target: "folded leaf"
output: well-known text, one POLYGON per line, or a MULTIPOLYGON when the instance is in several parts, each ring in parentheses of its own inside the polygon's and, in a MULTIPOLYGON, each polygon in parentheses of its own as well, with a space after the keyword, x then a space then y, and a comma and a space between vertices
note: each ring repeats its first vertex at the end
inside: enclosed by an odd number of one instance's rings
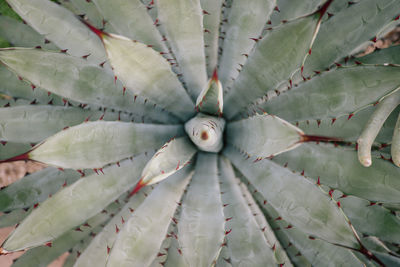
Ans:
POLYGON ((177 207, 184 190, 191 178, 190 170, 184 169, 176 174, 172 177, 157 186, 137 209, 131 218, 125 222, 124 226, 115 242, 107 261, 107 266, 111 267, 116 266, 130 266, 134 265, 141 266, 147 266, 156 258, 159 247, 167 232, 168 227, 172 217, 177 207))
POLYGON ((201 91, 205 86, 207 81, 204 46, 203 30, 203 19, 202 10, 200 4, 200 0, 194 0, 190 1, 184 0, 157 0, 156 3, 158 13, 158 17, 166 33, 166 37, 175 55, 177 61, 182 71, 184 81, 189 94, 193 100, 197 98, 201 91))
POLYGON ((29 81, 35 86, 39 86, 48 91, 85 104, 91 104, 103 107, 113 108, 120 111, 129 111, 140 114, 144 114, 159 121, 168 121, 169 114, 151 104, 147 105, 143 104, 139 104, 139 99, 129 90, 125 90, 119 82, 116 82, 114 76, 99 66, 89 63, 81 58, 73 57, 63 53, 21 48, 14 48, 0 50, 0 61, 19 75, 29 81))
POLYGON ((167 178, 190 163, 193 157, 197 150, 190 141, 188 137, 183 137, 179 138, 175 138, 169 141, 162 146, 155 154, 152 158, 146 165, 142 173, 140 180, 135 188, 132 193, 133 194, 140 190, 144 186, 153 184, 161 181, 167 178))
POLYGON ((8 251, 15 251, 42 245, 60 236, 67 231, 76 226, 84 222, 89 218, 100 212, 105 207, 116 199, 124 192, 128 190, 137 180, 148 157, 140 156, 132 160, 127 160, 121 163, 120 166, 114 165, 105 169, 103 175, 92 174, 65 188, 38 206, 11 234, 2 246, 3 250, 8 251), (96 188, 96 190, 91 189, 96 188))
POLYGON ((122 36, 102 33, 92 27, 93 31, 97 33, 103 42, 109 59, 115 74, 128 89, 141 94, 160 106, 173 113, 178 117, 185 120, 194 114, 194 105, 190 98, 186 93, 176 74, 172 72, 170 65, 166 59, 153 49, 145 44, 128 39, 122 36), (180 101, 178 106, 177 101, 180 101))
POLYGON ((358 249, 358 243, 348 223, 338 207, 330 198, 327 194, 322 193, 318 186, 303 178, 299 174, 293 173, 289 170, 269 160, 263 160, 251 165, 252 158, 247 160, 229 145, 223 152, 232 162, 249 180, 255 187, 279 213, 281 217, 296 227, 301 229, 306 233, 315 236, 333 243, 339 244, 358 249))
POLYGON ((49 0, 8 0, 8 2, 15 11, 33 28, 39 33, 45 35, 46 39, 51 41, 61 49, 67 49, 68 54, 80 57, 90 55, 87 59, 95 64, 99 64, 105 61, 106 57, 100 41, 98 39, 80 20, 72 13, 68 10, 49 0))
POLYGON ((372 201, 388 202, 399 203, 400 189, 400 181, 398 178, 400 174, 400 170, 391 163, 381 159, 375 159, 374 164, 371 168, 366 168, 359 164, 355 150, 351 148, 335 147, 331 145, 304 144, 294 150, 279 155, 272 159, 282 165, 288 163, 288 168, 301 172, 304 170, 304 174, 317 181, 319 176, 321 184, 326 185, 334 189, 338 189, 347 195, 352 195, 372 201))
POLYGON ((197 99, 196 104, 196 109, 201 112, 212 115, 222 115, 223 109, 223 92, 221 82, 218 80, 217 71, 215 68, 212 78, 208 82, 207 86, 203 89, 197 99))
POLYGON ((84 169, 87 168, 100 168, 107 164, 117 162, 130 156, 160 147, 166 141, 175 136, 183 134, 181 126, 167 125, 160 125, 97 121, 84 123, 64 130, 50 137, 41 143, 37 145, 21 157, 9 160, 25 159, 29 159, 64 168, 84 169))
POLYGON ((195 173, 186 194, 182 199, 181 212, 178 222, 176 231, 178 247, 169 251, 166 266, 211 266, 218 257, 224 237, 224 225, 225 221, 223 211, 218 177, 217 156, 215 153, 199 153, 196 162, 195 173))
POLYGON ((227 142, 250 156, 255 156, 260 158, 273 156, 289 150, 295 149, 299 145, 301 144, 303 134, 302 130, 281 119, 278 117, 265 114, 263 115, 256 115, 247 119, 232 122, 227 124, 227 142))

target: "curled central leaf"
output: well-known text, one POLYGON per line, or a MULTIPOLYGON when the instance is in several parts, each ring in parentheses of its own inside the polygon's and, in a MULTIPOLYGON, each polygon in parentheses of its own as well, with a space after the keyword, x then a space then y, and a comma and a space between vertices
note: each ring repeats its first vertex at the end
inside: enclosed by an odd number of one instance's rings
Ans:
POLYGON ((225 119, 221 118, 210 116, 199 113, 197 116, 188 121, 185 125, 185 129, 189 137, 196 146, 201 150, 209 152, 218 152, 222 149, 223 145, 223 133, 225 126, 225 119))

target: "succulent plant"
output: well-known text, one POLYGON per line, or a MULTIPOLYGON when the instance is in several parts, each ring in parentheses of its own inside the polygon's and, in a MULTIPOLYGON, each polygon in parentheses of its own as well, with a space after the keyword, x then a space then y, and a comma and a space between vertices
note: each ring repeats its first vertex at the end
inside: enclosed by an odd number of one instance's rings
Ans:
POLYGON ((355 57, 366 45, 380 38, 399 23, 400 1, 393 0, 296 0, 156 0, 57 0, 6 0, 18 16, 0 16, 0 35, 4 48, 0 49, 0 141, 0 162, 27 160, 45 163, 48 167, 0 190, 0 227, 18 225, 1 247, 1 254, 30 249, 13 264, 17 266, 45 266, 64 252, 69 251, 66 266, 400 266, 400 121, 399 117, 400 90, 400 47, 391 47, 363 57, 355 57))

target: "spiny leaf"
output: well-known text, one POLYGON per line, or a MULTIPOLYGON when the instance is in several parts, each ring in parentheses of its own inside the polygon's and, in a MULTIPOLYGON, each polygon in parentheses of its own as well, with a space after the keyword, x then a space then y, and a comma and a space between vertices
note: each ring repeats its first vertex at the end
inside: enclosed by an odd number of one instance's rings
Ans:
POLYGON ((129 38, 151 46, 158 51, 166 53, 167 49, 165 45, 162 41, 162 36, 157 30, 152 19, 147 12, 146 6, 139 0, 116 0, 112 2, 105 0, 93 0, 93 1, 100 11, 106 21, 111 24, 118 34, 125 36, 129 38))
POLYGON ((132 264, 143 266, 147 266, 156 258, 159 247, 166 234, 169 223, 173 214, 177 207, 184 190, 191 177, 190 169, 187 168, 177 173, 172 177, 157 186, 138 208, 130 219, 126 221, 112 249, 107 262, 107 266, 111 267, 116 266, 132 266, 132 264))
POLYGON ((207 72, 208 76, 210 77, 217 66, 218 56, 218 48, 219 32, 221 17, 221 11, 224 0, 200 0, 201 6, 203 10, 203 17, 204 37, 205 53, 207 72))
POLYGON ((207 86, 204 88, 198 97, 196 103, 196 109, 201 112, 212 115, 217 115, 221 116, 223 111, 223 92, 221 83, 218 78, 217 69, 215 69, 213 75, 208 82, 207 86))
MULTIPOLYGON (((400 2, 391 0, 382 0, 378 2, 375 0, 362 0, 342 10, 336 14, 327 21, 321 25, 321 29, 316 38, 312 53, 308 58, 304 67, 304 75, 308 76, 313 74, 313 71, 321 71, 345 57, 353 54, 365 48, 369 41, 373 39, 380 31, 384 29, 386 25, 392 21, 395 23, 394 18, 399 14, 400 2)), ((341 1, 346 3, 347 1, 341 1)))
POLYGON ((182 71, 184 81, 189 94, 193 100, 197 98, 201 91, 205 87, 207 80, 204 51, 203 24, 203 16, 200 4, 200 0, 194 0, 190 1, 184 0, 156 0, 159 20, 165 30, 167 39, 175 55, 177 61, 182 71))
POLYGON ((220 65, 219 69, 221 81, 225 89, 231 89, 234 78, 235 80, 246 61, 246 57, 254 46, 256 41, 258 41, 262 34, 263 29, 272 11, 276 4, 276 0, 262 0, 242 1, 233 1, 230 10, 229 9, 228 24, 224 30, 225 34, 223 38, 222 54, 219 65, 220 65))
POLYGON ((142 173, 141 178, 131 194, 133 195, 138 191, 144 186, 153 184, 161 181, 167 178, 190 163, 193 157, 196 152, 196 148, 193 146, 188 137, 183 137, 179 138, 175 138, 169 141, 162 146, 155 154, 152 158, 146 165, 142 173))
POLYGON ((124 225, 133 215, 135 211, 142 203, 145 199, 150 190, 145 189, 141 193, 137 194, 130 199, 128 203, 126 203, 122 210, 115 215, 107 224, 102 230, 92 241, 88 246, 82 253, 78 259, 74 266, 77 267, 84 267, 92 265, 101 266, 106 266, 107 260, 110 250, 113 246, 115 241, 116 240, 120 230, 124 227, 124 225))
POLYGON ((14 46, 18 46, 33 47, 40 46, 41 48, 48 49, 56 50, 58 48, 54 44, 45 42, 45 37, 35 32, 32 28, 25 24, 15 19, 5 16, 0 15, 0 35, 7 40, 14 46))
POLYGON ((85 168, 100 168, 107 164, 116 162, 136 154, 160 147, 164 142, 173 137, 182 133, 181 126, 167 125, 135 124, 135 123, 112 122, 98 121, 84 123, 59 132, 37 145, 28 152, 20 157, 10 160, 25 159, 29 159, 64 168, 84 169, 85 168))
POLYGON ((220 158, 218 162, 221 174, 220 178, 222 195, 221 198, 224 204, 229 204, 224 208, 225 224, 225 232, 233 231, 225 237, 227 243, 228 257, 234 266, 242 264, 250 266, 266 266, 274 262, 277 264, 274 257, 273 248, 274 244, 270 244, 262 233, 256 220, 247 204, 233 173, 232 167, 226 158, 220 158), (246 243, 246 247, 242 245, 246 243))
POLYGON ((310 50, 321 21, 321 17, 324 10, 317 12, 308 16, 300 18, 279 26, 259 41, 255 47, 254 51, 250 54, 246 64, 225 99, 227 104, 225 112, 228 119, 232 118, 243 108, 265 94, 269 90, 273 90, 280 85, 291 80, 293 75, 297 72, 301 73, 303 63, 310 50))
POLYGON ((81 58, 74 57, 61 53, 22 48, 14 48, 0 50, 0 61, 19 75, 31 82, 33 86, 39 86, 51 92, 85 104, 92 104, 103 107, 115 108, 115 110, 130 111, 152 117, 157 121, 169 121, 169 114, 151 105, 132 104, 140 100, 129 90, 124 89, 120 83, 115 81, 115 77, 99 66, 90 63, 81 58))
POLYGON ((394 132, 392 141, 391 152, 392 157, 394 164, 396 164, 399 168, 400 166, 400 114, 399 112, 398 118, 396 124, 394 128, 394 132))
POLYGON ((228 123, 227 126, 227 142, 230 144, 247 153, 251 156, 255 156, 261 158, 273 156, 295 148, 300 145, 304 134, 300 129, 283 120, 278 117, 265 114, 263 115, 256 115, 247 119, 228 123))
POLYGON ((273 160, 283 165, 287 163, 289 168, 301 172, 304 170, 304 174, 318 182, 318 176, 320 179, 320 183, 329 186, 334 189, 338 189, 347 195, 352 195, 372 201, 377 201, 399 203, 400 187, 400 182, 399 178, 400 170, 391 163, 381 159, 376 159, 373 167, 367 169, 358 163, 356 152, 351 148, 335 147, 331 145, 304 144, 294 150, 279 155, 273 160))
POLYGON ((32 207, 36 204, 42 202, 65 186, 70 185, 76 181, 81 177, 81 174, 75 171, 69 170, 59 170, 55 168, 49 167, 34 173, 30 174, 15 182, 0 191, 0 211, 7 211, 16 209, 32 207))
POLYGON ((400 67, 396 66, 354 66, 346 68, 340 68, 326 72, 303 83, 289 91, 282 93, 277 97, 271 99, 259 106, 272 114, 277 114, 284 119, 290 121, 313 119, 334 118, 341 116, 348 116, 359 109, 368 105, 375 103, 382 97, 390 93, 400 85, 400 67))
POLYGON ((15 229, 2 246, 5 251, 15 251, 42 245, 58 237, 70 229, 84 222, 89 218, 100 212, 101 210, 116 199, 125 191, 131 187, 139 177, 138 173, 142 170, 143 166, 148 159, 147 157, 141 156, 134 159, 133 161, 129 160, 122 162, 119 167, 116 165, 104 169, 104 174, 101 175, 93 174, 63 189, 46 201, 41 204, 15 229), (96 188, 96 190, 91 189, 96 188))
POLYGON ((148 98, 162 107, 172 112, 178 117, 184 120, 188 119, 193 113, 194 105, 182 86, 177 76, 173 73, 169 64, 161 55, 150 47, 142 43, 131 40, 121 36, 102 33, 89 25, 93 31, 97 33, 103 42, 109 59, 115 74, 129 90, 139 93, 148 98), (177 100, 176 95, 179 95, 179 105, 175 104, 177 100))
POLYGON ((248 161, 229 145, 223 152, 232 162, 249 180, 255 187, 279 213, 283 218, 296 227, 298 227, 308 234, 313 235, 330 242, 339 244, 354 248, 358 248, 358 243, 350 227, 339 209, 334 202, 318 188, 318 186, 303 178, 299 174, 295 174, 273 162, 269 160, 263 160, 254 164, 248 163, 255 159, 251 157, 248 161), (302 192, 307 195, 298 194, 302 192))
POLYGON ((166 262, 166 266, 211 266, 218 256, 224 237, 224 218, 217 172, 217 155, 210 153, 199 153, 197 158, 194 176, 185 196, 183 197, 181 214, 177 225, 176 240, 178 247, 172 248, 168 251, 168 257, 166 262))
POLYGON ((69 11, 53 2, 46 0, 7 0, 13 9, 33 28, 39 33, 45 35, 46 38, 62 49, 67 49, 68 54, 80 57, 90 54, 88 61, 98 64, 105 61, 106 57, 103 49, 101 43, 96 36, 69 11))

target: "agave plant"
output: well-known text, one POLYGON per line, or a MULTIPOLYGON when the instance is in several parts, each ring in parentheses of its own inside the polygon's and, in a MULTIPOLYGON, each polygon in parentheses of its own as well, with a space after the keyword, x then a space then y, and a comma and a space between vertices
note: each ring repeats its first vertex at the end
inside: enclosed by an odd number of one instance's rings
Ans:
POLYGON ((45 266, 64 252, 69 251, 66 266, 399 266, 400 220, 400 122, 398 118, 400 97, 400 47, 391 47, 364 57, 354 58, 363 48, 395 27, 399 18, 400 2, 395 0, 363 0, 350 2, 342 0, 221 0, 58 0, 6 0, 19 17, 0 16, 0 35, 9 48, 0 49, 1 104, 0 113, 1 162, 27 160, 45 163, 48 167, 0 190, 0 226, 18 225, 1 247, 1 255, 28 249, 13 265, 18 266, 45 266))

